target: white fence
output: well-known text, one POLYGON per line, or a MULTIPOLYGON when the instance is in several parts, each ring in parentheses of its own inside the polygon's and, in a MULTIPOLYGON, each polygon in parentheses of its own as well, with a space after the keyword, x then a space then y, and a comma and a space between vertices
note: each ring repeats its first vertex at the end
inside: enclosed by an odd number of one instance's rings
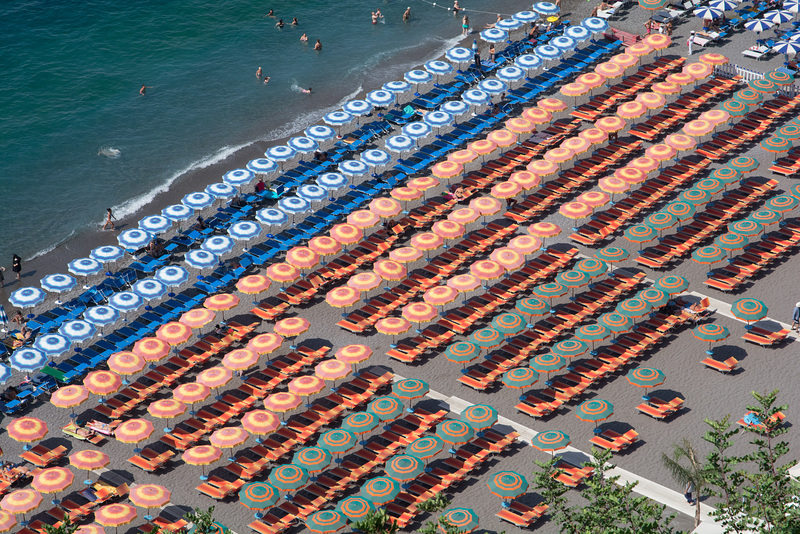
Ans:
MULTIPOLYGON (((715 75, 730 77, 740 76, 744 82, 765 78, 765 73, 760 72, 738 66, 734 64, 716 65, 714 71, 715 75)), ((778 94, 784 95, 793 98, 800 95, 800 85, 793 84, 780 87, 778 94)))

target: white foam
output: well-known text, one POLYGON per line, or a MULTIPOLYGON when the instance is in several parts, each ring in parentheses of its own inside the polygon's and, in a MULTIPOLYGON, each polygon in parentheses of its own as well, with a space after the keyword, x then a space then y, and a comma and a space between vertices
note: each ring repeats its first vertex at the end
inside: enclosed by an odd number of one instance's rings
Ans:
POLYGON ((26 259, 25 261, 29 261, 49 253, 56 249, 56 248, 70 239, 78 233, 74 229, 71 233, 56 243, 48 247, 37 252, 31 257, 26 259))

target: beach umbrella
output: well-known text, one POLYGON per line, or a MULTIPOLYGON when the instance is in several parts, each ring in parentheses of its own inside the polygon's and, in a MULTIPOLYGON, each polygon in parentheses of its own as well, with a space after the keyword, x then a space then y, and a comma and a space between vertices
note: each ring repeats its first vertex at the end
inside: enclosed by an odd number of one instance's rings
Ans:
MULTIPOLYGON (((348 280, 347 285, 348 286, 361 291, 369 291, 378 287, 383 282, 380 276, 373 272, 365 272, 363 273, 359 273, 353 276, 348 280)), ((421 252, 417 251, 419 255, 418 255, 417 259, 422 256, 421 252)), ((403 247, 413 249, 413 247, 403 247)), ((396 262, 398 260, 392 257, 396 262)))
POLYGON ((317 473, 323 471, 330 466, 333 458, 331 452, 324 448, 323 447, 304 447, 296 452, 291 463, 300 467, 311 473, 317 473))
MULTIPOLYGON (((646 388, 650 388, 661 385, 665 380, 665 376, 663 372, 657 369, 648 367, 639 367, 632 370, 626 375, 627 380, 632 384, 638 387, 646 388)), ((649 399, 649 395, 643 396, 643 400, 648 401, 649 399)))
POLYGON ((378 321, 375 326, 377 331, 385 335, 391 335, 393 339, 392 348, 395 348, 394 344, 395 336, 407 332, 411 327, 411 323, 402 317, 388 317, 378 321))
POLYGON ((289 384, 288 387, 289 392, 299 396, 310 396, 320 392, 325 386, 325 381, 317 375, 306 375, 294 378, 289 384))
MULTIPOLYGON (((137 506, 146 508, 148 511, 152 508, 161 508, 165 506, 170 502, 171 496, 171 492, 163 486, 154 484, 139 484, 132 487, 128 496, 130 501, 137 506)), ((148 514, 144 519, 153 520, 148 514)))
POLYGON ((679 200, 692 204, 697 205, 701 205, 706 203, 710 201, 711 195, 706 191, 701 190, 699 189, 693 188, 685 191, 678 196, 679 200))
POLYGON ((186 206, 194 210, 200 210, 212 205, 214 201, 214 197, 206 192, 196 192, 185 195, 182 199, 181 203, 186 206))
POLYGON ((496 409, 490 406, 483 404, 470 406, 461 413, 461 420, 467 424, 473 429, 478 432, 485 430, 493 426, 498 421, 498 413, 496 409))
MULTIPOLYGON (((527 170, 541 177, 549 176, 558 172, 560 168, 558 164, 554 161, 551 161, 547 159, 541 159, 533 161, 526 166, 526 170, 527 170)), ((559 156, 560 158, 564 158, 567 154, 566 150, 561 150, 556 153, 551 155, 559 156)), ((567 161, 565 159, 561 161, 567 161)))
POLYGON ((387 476, 399 482, 407 482, 412 480, 424 472, 425 466, 421 460, 411 455, 404 454, 395 456, 388 461, 384 468, 387 476))
POLYGON ((41 494, 36 491, 28 489, 18 489, 6 495, 0 502, 0 506, 4 512, 12 514, 22 514, 23 518, 22 525, 27 524, 24 520, 24 514, 37 508, 41 504, 42 498, 41 494))
POLYGON ((587 17, 581 21, 581 25, 589 30, 594 33, 602 32, 608 29, 608 22, 601 18, 597 17, 587 17))
POLYGON ((69 349, 71 345, 71 341, 67 337, 60 334, 45 334, 37 337, 31 347, 47 355, 56 356, 61 354, 69 349))
POLYGON ((441 237, 447 239, 455 239, 463 236, 465 229, 464 225, 458 222, 455 222, 451 220, 441 220, 433 224, 432 228, 432 232, 441 237))
POLYGON ((404 152, 410 150, 416 146, 414 139, 405 135, 397 135, 387 138, 385 144, 385 149, 395 152, 404 152))
POLYGON ((217 198, 229 198, 237 194, 237 189, 231 185, 224 183, 216 183, 208 185, 204 191, 217 198))
POLYGON ((75 287, 77 283, 74 277, 63 274, 51 274, 43 277, 40 281, 41 287, 47 291, 52 292, 58 292, 58 293, 70 290, 75 287))
POLYGON ((455 47, 450 49, 445 53, 445 57, 450 61, 457 63, 462 63, 471 62, 473 55, 473 51, 468 48, 464 47, 455 47))
MULTIPOLYGON (((292 158, 296 155, 295 149, 289 146, 283 145, 278 145, 270 148, 265 152, 265 156, 270 159, 277 162, 283 162, 287 161, 292 158)), ((207 192, 213 194, 212 192, 207 190, 207 192)))
POLYGON ((551 350, 553 353, 566 358, 572 358, 584 354, 590 349, 584 342, 576 339, 568 339, 555 344, 551 350))
POLYGON ((383 396, 375 399, 368 404, 367 411, 374 414, 382 421, 387 421, 394 420, 402 414, 403 410, 402 406, 397 398, 389 396, 383 396))
POLYGON ((636 298, 650 305, 651 308, 659 308, 667 304, 670 299, 670 295, 664 291, 654 288, 649 288, 640 291, 637 293, 636 298))
POLYGON ((773 51, 781 54, 785 54, 788 58, 789 55, 796 55, 800 50, 800 42, 787 40, 779 41, 772 47, 773 51))
POLYGON ((204 467, 218 461, 222 455, 222 451, 217 447, 210 445, 203 445, 190 448, 183 453, 181 457, 184 462, 191 465, 198 465, 202 466, 201 476, 201 480, 206 480, 207 478, 204 474, 204 467))
POLYGON ((236 284, 236 289, 242 293, 251 294, 259 294, 269 289, 271 282, 265 275, 248 275, 239 279, 236 284))
POLYGON ((532 107, 530 108, 525 108, 522 113, 521 117, 535 124, 545 124, 549 123, 552 119, 552 114, 551 112, 540 107, 532 107))
POLYGON ((763 231, 763 226, 759 223, 749 219, 744 219, 728 225, 728 233, 740 234, 744 236, 751 237, 758 235, 763 231))
POLYGON ((447 281, 447 286, 464 293, 477 289, 481 284, 478 278, 470 274, 465 274, 461 275, 458 275, 452 278, 447 281))
POLYGON ((703 6, 698 8, 693 11, 694 15, 702 19, 714 19, 721 18, 723 14, 722 10, 707 6, 703 6))
POLYGON ((582 272, 591 278, 596 278, 603 275, 608 270, 608 266, 604 261, 590 258, 586 258, 575 264, 574 269, 582 272))
POLYGON ((726 166, 721 168, 714 171, 710 176, 724 184, 728 184, 740 182, 741 176, 740 172, 736 170, 726 166))
POLYGON ((693 329, 692 332, 695 338, 709 342, 709 348, 705 353, 709 355, 713 355, 713 351, 712 347, 714 342, 721 341, 728 338, 730 334, 726 327, 714 323, 710 324, 706 324, 700 325, 693 329))
POLYGON ((48 358, 43 352, 33 348, 21 348, 14 351, 8 362, 11 368, 23 372, 27 373, 39 370, 46 365, 48 358))
POLYGON ((741 156, 728 161, 727 166, 732 169, 744 174, 745 173, 751 172, 757 169, 759 165, 758 161, 751 157, 741 156))
POLYGON ((531 254, 541 249, 542 245, 542 241, 536 237, 524 235, 518 235, 511 239, 508 244, 508 247, 522 254, 527 255, 531 254))
POLYGON ((317 364, 315 368, 315 374, 320 378, 333 381, 348 376, 352 371, 352 367, 350 363, 335 359, 329 359, 317 364))
POLYGON ((549 374, 554 371, 564 368, 566 364, 566 360, 562 357, 556 354, 550 353, 540 354, 531 359, 529 363, 530 368, 540 373, 547 373, 548 382, 549 380, 549 374))
POLYGON ((502 379, 503 382, 506 386, 517 389, 521 389, 532 385, 538 381, 539 376, 538 372, 529 367, 518 367, 505 372, 502 379))
POLYGON ((414 139, 424 138, 432 133, 432 127, 424 121, 416 121, 407 124, 402 127, 401 130, 403 134, 414 139))
POLYGON ((348 215, 347 219, 347 223, 361 229, 369 228, 376 225, 380 220, 379 216, 368 210, 363 209, 361 210, 357 210, 348 215))
POLYGON ((346 430, 338 429, 330 430, 321 435, 318 441, 318 446, 323 448, 334 454, 343 454, 353 449, 357 442, 356 436, 352 433, 346 430))
POLYGON ((480 34, 481 39, 485 41, 490 43, 494 43, 505 42, 508 38, 508 34, 506 31, 496 28, 488 28, 488 29, 481 31, 480 34))
POLYGON ((132 349, 133 354, 140 356, 146 361, 157 361, 166 357, 169 353, 170 345, 165 341, 156 337, 149 337, 147 338, 142 338, 135 343, 132 349))
POLYGON ((482 348, 489 349, 499 346, 503 340, 503 335, 498 331, 492 328, 483 328, 474 332, 468 337, 468 341, 482 348))
POLYGON ((382 89, 386 91, 390 91, 397 94, 405 92, 411 89, 411 85, 407 82, 403 81, 391 81, 383 84, 382 89))
POLYGON ((556 276, 556 282, 566 288, 570 288, 574 296, 574 289, 588 284, 590 280, 589 276, 585 272, 578 270, 570 270, 568 271, 563 271, 556 276))
POLYGON ((353 120, 354 116, 344 111, 339 110, 339 111, 330 112, 323 116, 323 122, 329 125, 334 126, 339 126, 347 124, 353 120))
POLYGON ((696 81, 707 78, 713 74, 714 68, 711 66, 701 62, 697 63, 692 63, 684 67, 683 73, 691 75, 696 81))
MULTIPOLYGON (((331 128, 327 126, 321 125, 314 125, 307 128, 304 132, 307 137, 319 142, 320 141, 324 141, 332 139, 336 136, 336 132, 331 128)), ((402 82, 392 82, 395 83, 404 83, 402 82)))
POLYGON ((225 354, 222 360, 222 365, 226 368, 232 371, 243 371, 253 367, 258 364, 258 354, 247 349, 236 349, 225 354))
POLYGON ((373 352, 371 348, 362 344, 350 344, 339 349, 335 354, 335 358, 340 361, 350 364, 356 364, 361 363, 367 360, 372 356, 373 352))
MULTIPOLYGON (((70 464, 78 469, 86 470, 88 475, 91 471, 104 468, 109 465, 110 459, 108 455, 96 450, 83 450, 81 451, 75 452, 69 456, 70 464)), ((90 479, 84 481, 84 485, 89 485, 92 483, 90 479)))
POLYGON ((500 129, 492 131, 488 134, 486 139, 492 142, 499 147, 508 147, 517 143, 518 139, 517 135, 506 129, 500 129))
POLYGON ((590 325, 584 325, 577 330, 575 334, 575 338, 584 342, 588 342, 592 344, 592 352, 594 352, 594 344, 595 342, 604 340, 610 337, 611 333, 608 328, 600 324, 592 324, 590 325))
POLYGON ((442 75, 451 73, 454 69, 453 65, 444 61, 438 60, 433 60, 425 63, 424 66, 425 70, 426 70, 432 74, 438 75, 442 75))
POLYGON ((268 409, 274 412, 283 413, 296 409, 302 402, 301 397, 292 393, 286 392, 277 392, 279 393, 274 393, 265 399, 264 404, 264 408, 268 409))
POLYGON ((265 158, 257 158, 247 163, 246 168, 250 171, 260 174, 268 174, 278 170, 279 166, 272 160, 265 158))
POLYGON ((254 482, 246 485, 241 489, 238 495, 240 503, 247 508, 253 510, 257 510, 256 517, 259 518, 263 517, 260 510, 268 509, 275 505, 279 498, 279 493, 276 488, 265 482, 254 482))
POLYGON ((746 321, 749 326, 750 321, 756 321, 765 318, 767 313, 767 308, 762 301, 752 298, 743 298, 736 301, 732 304, 731 313, 737 318, 741 320, 746 321))
POLYGON ((665 212, 670 214, 678 221, 684 221, 693 217, 696 212, 696 208, 695 205, 681 201, 677 201, 666 205, 664 208, 665 212))
POLYGON ((402 317, 413 323, 418 323, 427 322, 433 320, 438 314, 438 313, 435 307, 425 302, 412 302, 403 307, 402 312, 402 317))
POLYGON ((215 255, 221 255, 230 252, 233 248, 235 243, 230 237, 222 235, 217 236, 212 236, 202 242, 201 249, 215 255))
POLYGON ((395 382, 392 386, 392 393, 401 400, 405 399, 410 401, 414 399, 420 398, 426 395, 430 389, 429 385, 425 381, 409 378, 395 382))
POLYGON ((179 286, 188 281, 189 275, 188 271, 183 267, 172 265, 168 265, 157 270, 153 278, 167 286, 179 286))
POLYGON ((564 31, 564 36, 578 42, 582 42, 587 40, 591 38, 591 33, 586 27, 578 25, 580 26, 571 26, 567 27, 564 31))
POLYGON ((796 197, 791 195, 786 194, 784 195, 780 195, 772 198, 767 202, 766 207, 771 210, 782 214, 792 210, 800 204, 800 200, 796 197))
POLYGON ((341 223, 333 226, 329 232, 330 236, 339 242, 344 245, 356 243, 361 240, 363 236, 363 232, 361 228, 353 224, 345 223, 341 223))
POLYGON ((360 489, 360 496, 368 500, 377 506, 380 506, 394 500, 400 492, 401 488, 399 483, 388 477, 376 477, 367 481, 360 489))
POLYGON ((154 279, 145 279, 135 282, 131 287, 132 291, 144 299, 148 299, 149 300, 161 298, 168 291, 164 283, 154 279))
POLYGON ((316 140, 303 136, 299 136, 297 137, 293 137, 288 140, 287 145, 291 148, 297 153, 309 153, 313 152, 319 148, 319 145, 316 140))
MULTIPOLYGON (((228 229, 228 235, 237 240, 250 240, 260 235, 262 231, 262 227, 257 223, 250 221, 240 221, 232 224, 228 229)), ((186 256, 187 256, 194 251, 190 251, 186 256)))
POLYGON ((769 152, 778 153, 782 152, 786 152, 792 148, 792 141, 778 136, 774 136, 769 138, 762 140, 760 144, 761 148, 769 152))
POLYGON ((61 408, 73 408, 85 402, 88 398, 89 392, 85 387, 78 385, 69 385, 60 388, 51 394, 50 401, 54 406, 61 408))
POLYGON ((491 79, 491 78, 480 81, 477 88, 489 94, 500 94, 508 90, 508 86, 503 82, 497 79, 491 79))
MULTIPOLYGON (((135 418, 126 420, 119 425, 114 432, 115 439, 124 443, 138 443, 150 437, 154 430, 152 423, 144 419, 139 419, 135 418)), ((133 452, 139 452, 139 449, 133 452)))
POLYGON ((509 65, 498 70, 496 74, 495 74, 498 79, 504 82, 512 82, 520 80, 525 77, 526 73, 522 68, 513 65, 509 65))
POLYGON ((192 331, 190 327, 182 323, 175 321, 162 325, 157 331, 155 336, 173 346, 185 343, 192 335, 192 331))
POLYGON ((341 188, 348 184, 348 179, 343 174, 334 172, 328 172, 318 176, 316 180, 317 184, 329 191, 341 188))
POLYGON ((238 427, 224 427, 213 432, 209 438, 209 442, 214 446, 220 448, 232 448, 245 442, 249 436, 245 429, 238 427))
POLYGON ((564 141, 559 148, 561 148, 572 151, 575 154, 580 154, 585 152, 589 150, 592 146, 591 142, 581 137, 578 136, 569 138, 564 141))
POLYGON ((423 118, 423 122, 428 125, 432 127, 441 127, 446 126, 454 122, 454 117, 450 114, 443 111, 432 111, 425 114, 423 118))
POLYGON ((82 320, 73 320, 64 323, 58 328, 58 333, 66 337, 72 341, 80 343, 93 337, 96 333, 96 328, 89 322, 82 320))
MULTIPOLYGON (((146 358, 139 353, 127 351, 122 351, 112 354, 108 359, 107 364, 110 370, 120 375, 133 375, 143 370, 145 366, 146 358)), ((156 358, 152 358, 148 361, 156 361, 167 355, 159 352, 156 358)), ((168 344, 166 347, 168 352, 168 344)), ((101 380, 104 378, 101 375, 101 380)))
POLYGON ((435 306, 442 306, 450 303, 454 301, 458 295, 458 291, 446 285, 444 286, 436 286, 427 290, 423 296, 425 303, 435 306))
POLYGON ((108 304, 113 308, 119 311, 126 312, 138 309, 144 302, 140 296, 130 291, 122 291, 124 292, 119 292, 109 297, 108 304))
POLYGON ((470 274, 482 280, 490 280, 499 278, 505 273, 505 269, 497 262, 490 260, 480 260, 470 264, 470 274))
POLYGON ((782 9, 776 10, 770 10, 763 14, 763 18, 772 22, 775 24, 779 24, 791 21, 794 17, 793 13, 790 11, 782 9))
POLYGON ((659 231, 659 235, 664 229, 670 228, 679 222, 672 214, 666 211, 660 211, 652 214, 645 219, 645 224, 654 229, 659 231))
POLYGON ((390 163, 392 158, 391 155, 384 151, 379 149, 371 149, 361 152, 361 161, 371 166, 381 166, 390 163))
POLYGON ((172 220, 162 215, 151 215, 140 220, 138 224, 140 229, 151 234, 156 234, 164 232, 170 228, 172 224, 172 220))
POLYGON ((729 253, 736 250, 741 250, 749 244, 749 238, 744 235, 736 233, 726 233, 719 236, 714 240, 714 244, 720 248, 729 252, 729 253))
POLYGON ((524 25, 523 21, 520 21, 512 17, 508 19, 503 19, 496 22, 495 27, 504 30, 508 31, 518 29, 524 25))
POLYGON ((800 136, 800 127, 796 124, 788 124, 782 128, 777 132, 781 137, 792 140, 797 140, 800 136))
POLYGON ((542 15, 554 15, 560 12, 560 8, 559 5, 549 2, 539 2, 532 5, 532 10, 542 15))
POLYGON ((233 375, 232 371, 222 366, 216 366, 203 370, 198 374, 196 379, 197 383, 207 386, 213 389, 218 388, 228 383, 232 379, 233 375))
MULTIPOLYGON (((266 435, 276 430, 280 425, 280 421, 274 413, 268 410, 262 409, 247 411, 242 417, 241 422, 243 428, 252 434, 261 435, 266 435)), ((260 443, 260 437, 255 440, 260 443)))
POLYGON ((492 320, 491 325, 492 328, 505 335, 513 335, 518 333, 525 329, 526 323, 522 316, 511 312, 506 312, 497 316, 492 320))
POLYGON ((106 245, 93 249, 90 254, 91 258, 103 263, 113 262, 123 257, 125 252, 121 247, 110 245, 106 245))
POLYGON ((311 184, 304 184, 297 189, 297 195, 302 198, 310 202, 321 201, 326 199, 328 195, 327 190, 319 185, 311 184))
POLYGON ((617 333, 629 331, 634 322, 631 317, 617 312, 604 313, 599 317, 597 322, 612 332, 617 333))
POLYGON ((378 260, 373 265, 373 271, 386 281, 395 281, 403 279, 407 273, 407 269, 402 264, 392 260, 378 260))
POLYGON ((357 412, 349 415, 342 421, 342 429, 355 434, 364 434, 373 431, 379 426, 380 420, 374 414, 364 411, 366 412, 357 412))
POLYGON ((545 315, 549 312, 547 304, 543 301, 537 298, 529 297, 517 301, 514 309, 519 313, 532 317, 545 315))
POLYGON ((84 386, 92 393, 97 395, 104 396, 116 392, 120 387, 122 382, 119 376, 109 371, 99 370, 90 372, 83 381, 84 386))
POLYGON ((697 249, 692 252, 692 259, 697 262, 703 264, 712 264, 723 260, 726 256, 725 252, 717 245, 711 245, 713 246, 708 246, 697 249))
POLYGON ((121 232, 117 237, 119 245, 124 248, 131 250, 136 250, 146 246, 146 245, 152 241, 153 235, 147 232, 137 228, 131 228, 121 232))
POLYGON ((307 247, 301 246, 295 246, 286 253, 285 261, 299 269, 309 269, 319 265, 319 255, 314 251, 307 247))
MULTIPOLYGON (((610 176, 599 180, 598 184, 601 190, 612 195, 618 193, 622 193, 630 189, 630 182, 624 179, 614 176, 610 176)), ((634 170, 630 168, 624 168, 617 171, 625 170, 634 170)))
POLYGON ((492 476, 487 483, 491 493, 507 501, 514 499, 524 494, 528 489, 528 483, 525 477, 514 471, 501 471, 492 476))
POLYGON ((439 235, 433 232, 422 232, 411 237, 411 246, 423 251, 429 251, 434 250, 442 246, 444 242, 443 238, 439 235))
POLYGON ((415 440, 406 447, 405 453, 420 459, 426 460, 438 454, 444 448, 444 443, 442 439, 437 436, 425 436, 415 440))
MULTIPOLYGON (((489 104, 491 101, 491 95, 482 90, 475 88, 466 90, 461 96, 463 101, 467 104, 477 106, 489 104)), ((431 113, 427 113, 424 117, 428 117, 431 113)))
POLYGON ((599 422, 607 419, 613 414, 614 410, 613 404, 605 400, 595 399, 583 402, 576 410, 576 417, 583 421, 595 422, 594 434, 602 433, 596 424, 599 422))
POLYGON ((538 285, 533 290, 533 294, 539 297, 549 299, 552 306, 552 299, 565 295, 567 293, 568 289, 558 282, 552 282, 538 285))
POLYGON ((739 100, 731 99, 723 102, 722 107, 724 111, 728 112, 731 117, 739 117, 743 116, 748 113, 749 109, 747 105, 739 100))
POLYGON ((100 273, 104 269, 101 263, 95 259, 89 258, 81 258, 71 261, 68 265, 68 271, 73 274, 84 277, 100 273))
POLYGON ((275 325, 274 331, 285 338, 298 336, 307 331, 310 326, 310 322, 304 318, 296 317, 290 317, 279 320, 275 325))
POLYGON ((635 243, 642 243, 651 241, 657 237, 657 231, 649 225, 641 224, 629 227, 625 230, 624 237, 629 241, 635 243))
POLYGON ((639 298, 631 298, 623 301, 616 307, 615 312, 622 315, 635 319, 646 315, 650 312, 652 308, 651 304, 639 298))
POLYGON ((466 508, 454 508, 440 516, 440 519, 447 521, 447 523, 457 529, 458 532, 467 533, 472 532, 478 528, 479 524, 478 516, 473 510, 466 508))
POLYGON ((781 218, 780 214, 768 209, 763 209, 754 212, 747 218, 764 226, 771 224, 777 223, 781 218))
POLYGON ((531 443, 533 447, 539 450, 547 452, 547 451, 554 452, 566 448, 571 442, 570 438, 565 432, 550 430, 537 433, 532 439, 531 443))
POLYGON ((340 513, 348 517, 352 521, 358 521, 364 519, 371 512, 375 509, 372 503, 362 497, 356 496, 350 496, 339 502, 336 508, 340 513))
POLYGON ((193 405, 195 403, 205 400, 210 394, 210 388, 206 385, 195 382, 182 384, 173 390, 173 398, 178 401, 193 405))

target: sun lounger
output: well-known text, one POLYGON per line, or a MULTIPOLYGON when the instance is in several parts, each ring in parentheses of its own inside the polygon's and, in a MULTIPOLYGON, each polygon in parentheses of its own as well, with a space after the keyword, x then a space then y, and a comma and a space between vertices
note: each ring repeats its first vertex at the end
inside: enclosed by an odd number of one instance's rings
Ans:
MULTIPOLYGON (((766 426, 756 418, 754 412, 748 411, 744 416, 737 421, 740 426, 753 429, 762 432, 766 430, 766 426)), ((770 418, 773 423, 782 423, 786 416, 781 412, 777 412, 770 418)))
POLYGON ((723 373, 727 373, 732 371, 738 366, 738 362, 735 358, 731 357, 724 361, 715 360, 711 357, 707 357, 701 362, 706 366, 719 371, 723 373))
POLYGON ((789 330, 784 328, 778 331, 773 331, 763 328, 751 325, 747 332, 741 338, 745 340, 763 346, 772 346, 784 340, 790 332, 789 330))
POLYGON ((496 515, 500 519, 511 523, 518 527, 525 528, 529 527, 544 515, 548 508, 547 504, 540 504, 535 507, 529 507, 513 499, 507 507, 502 508, 496 515))
POLYGON ((55 462, 64 456, 67 452, 67 448, 61 445, 51 449, 50 449, 40 444, 34 447, 30 450, 21 453, 20 457, 39 467, 45 467, 55 462))

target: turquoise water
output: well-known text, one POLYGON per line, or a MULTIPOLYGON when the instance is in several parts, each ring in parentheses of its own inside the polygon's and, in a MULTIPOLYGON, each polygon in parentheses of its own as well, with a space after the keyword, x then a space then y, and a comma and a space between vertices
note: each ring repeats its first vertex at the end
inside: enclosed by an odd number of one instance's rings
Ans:
MULTIPOLYGON (((102 223, 105 207, 113 207, 119 217, 133 213, 187 170, 208 165, 257 140, 277 140, 316 122, 321 115, 363 89, 371 90, 452 46, 460 33, 460 22, 445 10, 421 1, 322 1, 182 0, 122 2, 103 0, 47 2, 14 0, 0 3, 0 149, 0 211, 3 215, 3 238, 0 242, 0 265, 8 262, 13 252, 29 258, 102 223), (270 7, 288 24, 282 31, 274 27, 276 19, 264 17, 270 7), (370 13, 380 7, 386 24, 371 25, 370 13), (255 72, 259 65, 272 80, 266 85, 256 79, 255 72), (411 23, 402 23, 403 10, 412 6, 411 23), (312 49, 316 38, 324 44, 321 54, 312 49), (301 94, 297 87, 313 87, 312 95, 301 94), (289 27, 292 16, 299 18, 299 28, 289 27), (142 83, 150 87, 144 97, 138 94, 142 83), (298 39, 307 32, 310 43, 304 46, 298 39), (109 157, 110 149, 118 149, 118 157, 109 157)), ((510 13, 527 7, 521 1, 476 0, 466 7, 474 10, 510 13)), ((481 25, 495 16, 472 13, 473 26, 481 25)))

